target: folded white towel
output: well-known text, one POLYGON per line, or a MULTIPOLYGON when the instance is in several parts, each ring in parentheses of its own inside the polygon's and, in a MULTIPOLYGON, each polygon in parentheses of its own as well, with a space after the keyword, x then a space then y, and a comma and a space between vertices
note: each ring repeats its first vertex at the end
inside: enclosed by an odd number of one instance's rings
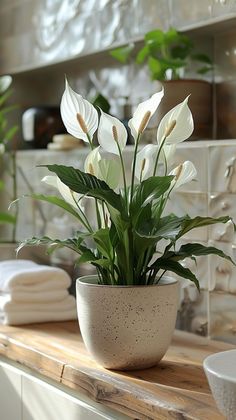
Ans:
POLYGON ((61 289, 57 290, 56 288, 55 290, 32 292, 24 291, 20 291, 16 288, 10 291, 10 293, 0 291, 0 296, 8 296, 10 301, 15 302, 22 302, 27 303, 40 302, 44 303, 47 302, 57 302, 62 300, 66 298, 69 294, 67 290, 68 289, 61 289))
POLYGON ((75 320, 77 317, 76 309, 72 309, 70 310, 54 312, 53 311, 47 312, 48 311, 42 312, 30 311, 20 312, 16 312, 0 313, 0 323, 7 325, 18 325, 35 323, 48 322, 75 320))
POLYGON ((27 291, 35 292, 42 291, 64 289, 68 288, 71 284, 71 280, 68 274, 60 268, 37 264, 32 261, 24 260, 7 260, 9 261, 0 262, 0 291, 9 292, 14 289, 22 292, 27 291))
POLYGON ((11 300, 11 296, 7 295, 0 295, 0 312, 8 313, 13 312, 29 312, 34 311, 39 313, 42 312, 48 312, 48 313, 72 310, 76 309, 76 302, 73 296, 69 295, 61 301, 55 302, 49 302, 45 303, 37 302, 35 303, 15 302, 11 300))

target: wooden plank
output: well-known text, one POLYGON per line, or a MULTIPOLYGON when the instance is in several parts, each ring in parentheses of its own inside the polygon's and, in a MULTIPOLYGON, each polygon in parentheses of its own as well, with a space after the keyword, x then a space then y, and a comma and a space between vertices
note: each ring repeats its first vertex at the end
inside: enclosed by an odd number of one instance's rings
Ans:
POLYGON ((154 368, 139 371, 125 372, 111 371, 104 369, 91 359, 85 348, 80 335, 77 321, 31 325, 19 327, 0 326, 0 354, 11 359, 88 396, 92 399, 131 417, 137 419, 190 419, 203 420, 210 419, 219 420, 223 418, 218 411, 210 392, 202 366, 203 359, 209 354, 235 347, 225 343, 213 341, 187 333, 176 331, 172 344, 162 362, 154 368))
POLYGON ((219 420, 223 418, 218 412, 211 396, 198 392, 182 390, 177 387, 172 387, 156 384, 152 384, 144 380, 133 380, 132 376, 127 379, 123 374, 107 374, 98 370, 90 369, 76 368, 69 366, 65 366, 63 374, 62 383, 74 389, 78 389, 92 399, 133 418, 138 419, 194 419, 203 420, 210 419, 219 420))

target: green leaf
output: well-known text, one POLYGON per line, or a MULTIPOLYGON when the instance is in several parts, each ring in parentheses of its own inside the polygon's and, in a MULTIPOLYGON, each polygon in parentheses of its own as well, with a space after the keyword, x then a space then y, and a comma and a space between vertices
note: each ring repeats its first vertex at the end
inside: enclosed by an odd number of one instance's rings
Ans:
POLYGON ((102 228, 98 230, 92 235, 92 236, 96 244, 98 250, 102 255, 110 260, 112 260, 113 256, 113 248, 110 239, 110 235, 109 228, 102 228))
POLYGON ((168 254, 171 258, 175 260, 182 260, 188 257, 195 256, 203 256, 211 254, 214 254, 226 259, 233 263, 235 266, 236 264, 235 263, 230 256, 227 255, 222 251, 212 246, 207 247, 201 244, 197 243, 191 243, 183 245, 182 245, 179 250, 180 251, 174 252, 169 251, 167 255, 165 255, 166 259, 168 254), (170 255, 173 254, 173 256, 170 255))
POLYGON ((155 200, 159 198, 170 188, 171 182, 174 177, 172 176, 161 176, 163 177, 156 176, 152 176, 147 179, 143 181, 136 187, 133 199, 131 205, 131 209, 136 211, 142 207, 155 200))
POLYGON ((18 126, 14 126, 12 127, 6 132, 4 136, 5 138, 5 140, 10 141, 15 134, 18 130, 19 129, 18 126))
POLYGON ((147 223, 142 225, 140 229, 136 229, 136 233, 143 239, 154 241, 154 239, 156 243, 162 239, 170 240, 172 242, 176 242, 176 237, 179 233, 181 229, 181 225, 185 217, 179 218, 174 215, 170 215, 165 217, 161 218, 156 221, 155 218, 149 218, 147 223))
POLYGON ((105 182, 98 179, 94 176, 83 172, 75 168, 62 165, 58 165, 39 165, 42 167, 46 167, 52 172, 56 173, 56 174, 64 184, 66 184, 71 190, 75 192, 102 200, 116 209, 121 213, 125 212, 124 211, 124 206, 122 205, 122 201, 121 196, 115 193, 105 182))
POLYGON ((179 34, 176 29, 172 27, 172 28, 169 29, 165 34, 165 43, 169 44, 172 43, 177 42, 179 38, 179 34))
POLYGON ((204 66, 206 67, 202 67, 199 69, 197 71, 198 74, 203 74, 203 75, 207 73, 208 73, 208 72, 213 70, 213 66, 204 66))
POLYGON ((163 79, 163 78, 165 74, 165 67, 163 70, 163 66, 161 61, 153 57, 149 57, 148 60, 148 66, 151 73, 153 79, 163 79))
POLYGON ((125 215, 123 215, 113 207, 109 205, 107 206, 110 214, 111 219, 115 226, 119 237, 122 237, 123 231, 127 229, 130 223, 127 216, 123 217, 125 215))
POLYGON ((124 64, 126 64, 130 56, 130 55, 134 48, 134 44, 128 44, 130 45, 125 45, 127 46, 117 48, 110 51, 109 54, 118 61, 124 64))
POLYGON ((136 61, 138 64, 142 64, 145 60, 149 54, 149 48, 146 44, 138 53, 136 57, 136 61))
POLYGON ((16 217, 10 214, 2 212, 0 212, 0 224, 16 224, 16 217))
MULTIPOLYGON (((109 235, 112 247, 114 248, 112 249, 115 249, 119 241, 119 237, 118 235, 117 228, 115 226, 114 222, 111 222, 111 225, 109 231, 109 235)), ((127 228, 127 227, 128 226, 124 227, 127 228)))
POLYGON ((4 94, 0 96, 0 107, 3 106, 3 105, 11 95, 12 94, 12 90, 11 89, 6 91, 5 92, 4 94))
POLYGON ((155 236, 158 237, 171 240, 172 241, 174 241, 179 232, 181 228, 181 224, 185 218, 179 218, 173 215, 169 215, 160 219, 155 231, 155 236))
POLYGON ((87 250, 83 252, 83 253, 77 262, 79 264, 88 263, 86 262, 92 263, 90 262, 96 261, 97 257, 94 254, 90 249, 87 249, 87 250))
POLYGON ((41 237, 33 237, 29 239, 27 239, 21 242, 17 249, 17 253, 25 246, 33 245, 37 246, 40 245, 48 245, 53 247, 54 251, 56 246, 58 248, 61 247, 66 247, 78 253, 80 253, 80 245, 83 239, 79 238, 75 238, 63 240, 57 239, 53 239, 49 237, 45 236, 41 237))
POLYGON ((220 218, 202 217, 198 216, 192 219, 188 218, 186 218, 182 223, 182 228, 180 232, 177 236, 176 239, 180 238, 188 232, 195 228, 204 227, 202 226, 207 226, 218 223, 227 223, 228 221, 232 221, 231 217, 227 216, 219 217, 220 218))
POLYGON ((110 270, 111 266, 110 261, 107 259, 97 259, 93 261, 92 260, 92 264, 96 266, 99 266, 106 269, 106 270, 110 270))
POLYGON ((213 63, 209 56, 205 54, 199 53, 197 54, 192 54, 191 57, 193 60, 198 61, 203 63, 208 64, 212 66, 213 63))
POLYGON ((199 291, 199 282, 195 275, 191 272, 188 268, 184 267, 179 263, 170 259, 166 259, 162 257, 157 260, 156 259, 156 263, 160 269, 173 272, 181 277, 188 279, 194 283, 198 289, 199 291))
POLYGON ((94 99, 93 98, 92 104, 97 107, 98 107, 104 111, 104 112, 109 113, 110 109, 110 104, 108 100, 100 93, 98 93, 94 99))
POLYGON ((12 111, 19 108, 17 107, 19 106, 14 105, 10 105, 12 106, 5 107, 0 111, 2 115, 5 115, 12 111))
POLYGON ((185 66, 186 66, 186 61, 184 59, 178 58, 172 58, 168 59, 163 59, 162 62, 163 67, 167 70, 168 69, 172 69, 172 70, 181 68, 185 66))
POLYGON ((153 30, 146 33, 145 36, 145 40, 146 42, 149 41, 153 42, 154 41, 159 44, 162 45, 164 43, 164 39, 165 37, 164 32, 158 29, 157 30, 153 30))

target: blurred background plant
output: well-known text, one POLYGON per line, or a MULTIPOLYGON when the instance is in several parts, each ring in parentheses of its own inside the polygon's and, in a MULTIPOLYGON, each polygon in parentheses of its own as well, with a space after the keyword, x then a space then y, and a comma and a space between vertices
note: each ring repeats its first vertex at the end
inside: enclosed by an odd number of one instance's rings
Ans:
MULTIPOLYGON (((9 201, 17 199, 17 189, 16 166, 16 156, 13 145, 9 143, 11 143, 18 129, 17 125, 10 126, 8 119, 8 114, 16 108, 16 106, 7 104, 8 100, 12 94, 12 89, 10 88, 12 83, 12 78, 8 75, 0 77, 0 157, 1 161, 0 184, 0 188, 1 192, 5 189, 4 178, 4 172, 6 171, 9 175, 11 179, 11 191, 6 191, 7 195, 9 195, 9 201)), ((18 207, 17 204, 14 210, 14 214, 10 214, 4 209, 0 209, 0 224, 13 224, 12 237, 12 241, 15 241, 16 230, 18 211, 18 207)), ((1 199, 1 204, 3 201, 1 199)))
POLYGON ((102 93, 98 92, 95 97, 91 100, 91 102, 94 106, 99 108, 104 112, 108 113, 109 114, 111 106, 108 100, 102 93))
MULTIPOLYGON (((33 189, 30 182, 26 176, 23 170, 17 163, 17 156, 16 152, 17 148, 14 141, 15 135, 19 128, 17 124, 11 124, 8 119, 10 113, 17 108, 17 105, 9 105, 8 102, 13 92, 11 88, 12 82, 12 77, 8 75, 0 76, 0 163, 0 192, 2 196, 0 210, 0 226, 3 225, 8 224, 12 225, 10 240, 5 240, 5 234, 0 240, 0 242, 7 243, 5 242, 16 243, 17 241, 17 225, 19 221, 19 204, 17 199, 19 195, 18 186, 18 176, 20 175, 28 191, 32 193, 33 189), (14 202, 10 212, 8 212, 8 207, 11 202, 14 202)), ((43 226, 45 226, 46 220, 40 205, 36 204, 38 210, 43 222, 43 226)))
POLYGON ((213 63, 211 59, 208 55, 201 52, 196 52, 194 42, 186 35, 179 32, 174 28, 170 28, 167 32, 158 29, 145 33, 143 46, 136 55, 135 53, 133 44, 118 48, 110 51, 110 55, 121 63, 125 64, 129 62, 134 55, 136 63, 142 65, 143 63, 147 63, 150 74, 151 80, 176 80, 184 78, 186 72, 194 62, 198 64, 198 68, 196 70, 196 74, 203 75, 214 69, 213 68, 213 63))

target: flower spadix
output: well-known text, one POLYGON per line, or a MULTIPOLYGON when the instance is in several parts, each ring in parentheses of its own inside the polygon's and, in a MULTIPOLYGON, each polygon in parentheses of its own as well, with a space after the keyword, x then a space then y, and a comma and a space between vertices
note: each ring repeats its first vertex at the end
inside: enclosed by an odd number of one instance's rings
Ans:
POLYGON ((61 104, 61 114, 63 122, 68 132, 75 137, 84 140, 85 142, 89 142, 89 138, 92 140, 93 135, 97 128, 98 124, 98 115, 96 110, 91 103, 90 103, 72 89, 66 79, 66 85, 65 90, 62 97, 61 104))
POLYGON ((99 151, 100 150, 100 146, 90 152, 87 157, 85 161, 84 168, 85 172, 95 176, 99 179, 105 181, 109 186, 109 187, 113 189, 117 187, 119 183, 121 170, 119 162, 114 159, 106 159, 102 157, 99 151))
POLYGON ((142 133, 145 129, 151 118, 157 109, 161 101, 164 94, 164 90, 162 87, 162 90, 158 92, 153 95, 147 100, 139 104, 137 108, 134 113, 133 117, 130 119, 128 124, 130 128, 132 136, 136 139, 138 135, 142 133))
POLYGON ((194 165, 191 161, 185 161, 184 163, 179 165, 174 169, 170 172, 170 175, 174 175, 175 177, 173 181, 174 189, 178 188, 182 185, 187 183, 193 180, 197 175, 197 171, 194 165))
MULTIPOLYGON (((55 176, 45 176, 41 181, 57 189, 65 201, 75 208, 78 209, 78 201, 81 196, 77 193, 72 191, 69 187, 62 182, 59 177, 55 176)), ((81 204, 80 207, 82 207, 81 204)))
POLYGON ((87 156, 84 164, 84 168, 85 172, 95 176, 99 178, 99 163, 101 160, 101 156, 99 151, 100 147, 97 147, 91 151, 87 156))
POLYGON ((105 113, 105 112, 101 111, 101 115, 98 130, 98 141, 102 148, 108 152, 114 154, 119 155, 119 147, 121 152, 122 152, 125 147, 127 140, 127 131, 124 125, 116 118, 105 113))
POLYGON ((192 114, 188 106, 188 96, 184 101, 179 104, 169 111, 162 119, 159 125, 157 132, 157 140, 159 144, 165 139, 165 144, 176 144, 185 140, 192 134, 194 127, 192 114))

